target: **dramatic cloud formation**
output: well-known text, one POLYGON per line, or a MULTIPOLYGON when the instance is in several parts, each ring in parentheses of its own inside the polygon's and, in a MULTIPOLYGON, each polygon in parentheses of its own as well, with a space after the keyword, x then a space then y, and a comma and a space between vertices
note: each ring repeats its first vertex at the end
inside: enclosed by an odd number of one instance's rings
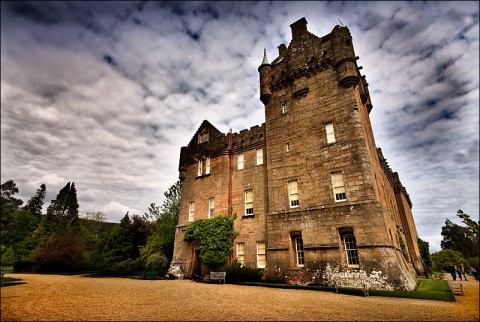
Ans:
POLYGON ((47 205, 68 181, 76 183, 81 211, 104 211, 110 221, 118 221, 128 210, 132 214, 142 214, 152 202, 162 204, 164 191, 177 181, 180 148, 188 143, 202 121, 207 119, 225 134, 230 127, 235 132, 264 122, 263 104, 259 100, 258 69, 265 47, 271 62, 277 56, 277 45, 290 43, 290 24, 303 17, 307 18, 309 31, 320 37, 329 33, 337 23, 349 26, 362 70, 367 77, 374 107, 370 116, 376 141, 394 171, 398 172, 412 199, 414 215, 420 237, 430 243, 432 250, 440 250, 440 231, 447 217, 458 223, 455 213, 460 208, 478 221, 479 195, 479 7, 477 2, 147 2, 4 2, 1 6, 1 162, 2 182, 13 178, 20 190, 19 197, 26 201, 43 182, 47 187, 47 205))

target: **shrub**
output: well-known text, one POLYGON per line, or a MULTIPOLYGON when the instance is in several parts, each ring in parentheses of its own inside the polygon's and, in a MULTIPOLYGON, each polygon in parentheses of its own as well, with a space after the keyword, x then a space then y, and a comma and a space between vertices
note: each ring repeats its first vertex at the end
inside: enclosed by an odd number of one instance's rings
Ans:
POLYGON ((242 266, 236 259, 233 263, 229 264, 226 268, 226 283, 234 284, 242 282, 260 282, 262 278, 263 274, 263 269, 255 268, 247 266, 242 266))
POLYGON ((17 273, 28 272, 32 272, 34 268, 34 262, 32 261, 15 261, 13 265, 13 271, 17 273))
POLYGON ((128 276, 137 274, 143 271, 144 268, 140 260, 129 259, 119 262, 114 262, 110 267, 102 269, 101 273, 105 275, 120 276, 128 276))
POLYGON ((145 262, 146 275, 151 276, 165 276, 166 273, 168 268, 168 261, 167 257, 162 254, 158 253, 149 256, 145 262))
POLYGON ((38 271, 51 272, 65 272, 78 270, 78 268, 82 265, 83 259, 83 250, 78 238, 74 233, 68 232, 60 235, 55 235, 43 245, 35 255, 35 263, 38 271))

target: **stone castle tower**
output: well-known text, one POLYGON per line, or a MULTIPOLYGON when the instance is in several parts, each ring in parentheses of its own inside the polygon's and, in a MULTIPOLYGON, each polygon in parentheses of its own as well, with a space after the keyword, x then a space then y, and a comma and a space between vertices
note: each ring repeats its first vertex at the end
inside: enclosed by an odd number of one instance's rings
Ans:
POLYGON ((302 18, 291 25, 292 39, 288 47, 283 44, 279 46, 278 57, 269 63, 266 53, 258 70, 260 77, 260 99, 265 106, 265 123, 236 133, 222 133, 207 121, 203 122, 188 145, 181 149, 179 170, 182 183, 182 192, 179 223, 176 232, 174 256, 171 269, 183 276, 208 273, 199 256, 199 243, 187 243, 183 241, 183 235, 188 223, 197 219, 236 212, 235 230, 240 233, 234 242, 234 257, 243 264, 264 269, 266 279, 296 284, 332 285, 337 275, 363 276, 373 288, 412 290, 416 285, 416 273, 423 271, 410 199, 397 174, 391 170, 380 149, 376 147, 369 117, 372 108, 366 79, 360 73, 350 33, 347 27, 335 26, 330 34, 320 37, 308 32, 306 19, 302 18))

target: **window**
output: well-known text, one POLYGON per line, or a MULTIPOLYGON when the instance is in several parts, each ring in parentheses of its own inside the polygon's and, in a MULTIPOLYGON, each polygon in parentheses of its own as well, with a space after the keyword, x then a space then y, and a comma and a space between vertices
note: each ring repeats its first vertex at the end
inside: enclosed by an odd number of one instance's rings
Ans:
POLYGON ((206 160, 206 165, 205 174, 210 174, 210 157, 207 157, 206 160))
POLYGON ((263 149, 257 149, 256 152, 257 165, 262 165, 263 163, 263 149))
POLYGON ((289 110, 288 107, 287 103, 284 96, 282 96, 281 103, 282 110, 282 114, 287 114, 289 110))
POLYGON ((332 179, 334 194, 335 200, 336 202, 341 201, 345 201, 346 199, 346 194, 344 184, 343 176, 341 172, 335 172, 337 173, 332 173, 332 179))
POLYGON ((189 222, 194 221, 194 213, 195 201, 194 203, 193 201, 189 203, 189 216, 188 220, 189 222))
POLYGON ((239 154, 237 158, 237 166, 238 170, 240 170, 244 169, 244 154, 239 154))
POLYGON ((303 241, 302 237, 297 237, 293 240, 295 241, 296 259, 296 263, 298 267, 304 267, 304 254, 303 241))
POLYGON ((214 217, 215 200, 215 198, 213 197, 211 198, 209 198, 209 209, 208 218, 210 218, 214 217))
POLYGON ((298 192, 297 185, 297 181, 295 180, 293 181, 289 181, 288 184, 288 189, 290 205, 290 208, 294 208, 299 207, 298 192))
POLYGON ((242 241, 241 243, 237 243, 237 259, 238 263, 242 265, 243 266, 245 262, 244 245, 244 244, 242 241))
POLYGON ((210 157, 206 157, 205 160, 202 158, 198 160, 198 165, 197 176, 207 175, 210 174, 210 168, 211 161, 210 157))
POLYGON ((327 138, 327 142, 328 144, 336 142, 334 131, 333 123, 329 123, 325 125, 326 132, 327 138))
POLYGON ((354 234, 349 233, 343 235, 343 242, 347 260, 347 263, 349 267, 358 267, 359 265, 358 250, 357 252, 356 240, 354 234))
POLYGON ((286 152, 290 152, 291 148, 290 143, 286 143, 285 148, 286 152))
POLYGON ((266 247, 264 242, 257 242, 257 267, 260 268, 265 268, 266 266, 266 247))
POLYGON ((245 214, 246 216, 255 214, 254 213, 253 210, 253 190, 249 190, 245 191, 245 214))
POLYGON ((198 171, 197 175, 200 176, 202 176, 203 172, 203 160, 201 159, 199 160, 198 161, 198 171))

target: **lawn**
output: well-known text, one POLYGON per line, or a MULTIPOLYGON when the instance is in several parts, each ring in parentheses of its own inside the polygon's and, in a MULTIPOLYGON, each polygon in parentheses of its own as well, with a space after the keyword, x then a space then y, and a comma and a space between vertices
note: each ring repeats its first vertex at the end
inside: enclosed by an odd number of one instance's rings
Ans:
POLYGON ((25 284, 25 282, 21 282, 21 279, 8 277, 2 277, 0 280, 0 287, 15 286, 13 285, 25 284))
MULTIPOLYGON (((370 296, 396 297, 407 298, 426 299, 444 301, 455 302, 455 298, 446 280, 420 279, 417 288, 413 291, 392 291, 374 290, 370 289, 369 292, 370 296)), ((240 285, 260 286, 289 289, 299 289, 325 291, 335 291, 334 287, 307 286, 270 283, 256 283, 244 282, 240 285)), ((339 288, 339 293, 357 295, 363 295, 363 290, 351 288, 339 288)))

